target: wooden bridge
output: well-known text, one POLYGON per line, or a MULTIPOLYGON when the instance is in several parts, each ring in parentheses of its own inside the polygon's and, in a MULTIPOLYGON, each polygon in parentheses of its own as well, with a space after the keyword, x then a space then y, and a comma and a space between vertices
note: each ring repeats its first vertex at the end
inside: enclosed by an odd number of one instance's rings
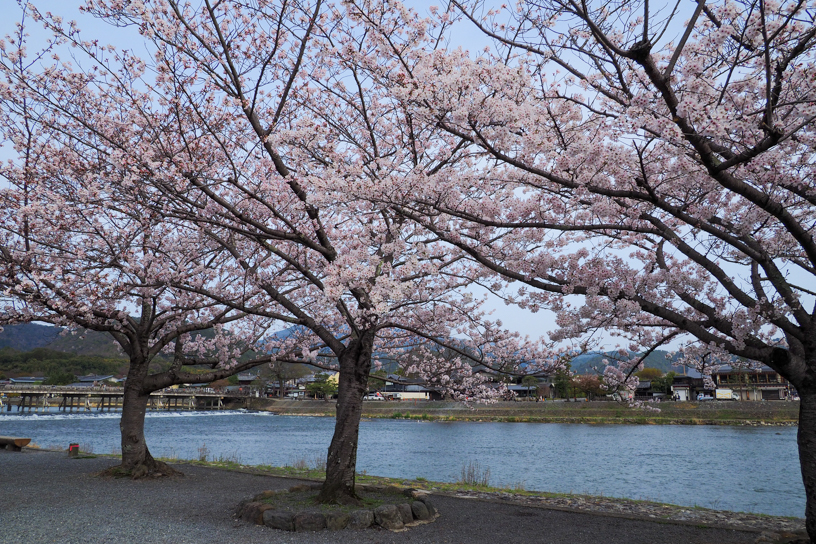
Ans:
MULTIPOLYGON (((20 398, 16 404, 19 412, 45 412, 57 402, 58 409, 63 412, 84 411, 118 411, 122 409, 125 388, 109 387, 27 386, 10 386, 0 387, 0 410, 12 411, 11 398, 20 398)), ((226 400, 248 399, 250 391, 220 391, 209 388, 180 388, 167 389, 151 393, 148 403, 148 410, 166 410, 170 411, 189 410, 222 410, 226 400)))

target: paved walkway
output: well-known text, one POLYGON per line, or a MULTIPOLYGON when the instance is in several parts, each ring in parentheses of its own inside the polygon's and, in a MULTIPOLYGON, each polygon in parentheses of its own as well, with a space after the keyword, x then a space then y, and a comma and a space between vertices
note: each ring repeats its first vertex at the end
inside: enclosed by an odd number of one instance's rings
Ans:
POLYGON ((69 459, 65 453, 32 451, 16 453, 0 451, 0 544, 73 543, 171 543, 264 544, 327 543, 382 544, 389 543, 512 544, 548 543, 593 544, 683 543, 736 544, 755 543, 760 535, 753 532, 656 522, 554 510, 489 501, 437 496, 434 500, 442 516, 433 523, 398 533, 377 529, 354 531, 303 533, 281 532, 234 519, 233 513, 239 501, 266 489, 282 489, 293 485, 293 480, 187 465, 180 466, 187 477, 175 480, 140 481, 103 479, 94 474, 115 463, 111 458, 69 459))

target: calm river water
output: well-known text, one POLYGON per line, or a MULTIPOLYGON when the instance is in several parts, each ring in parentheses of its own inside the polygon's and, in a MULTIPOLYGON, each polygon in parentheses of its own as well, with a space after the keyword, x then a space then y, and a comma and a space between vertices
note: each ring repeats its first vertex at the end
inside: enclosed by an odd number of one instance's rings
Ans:
MULTIPOLYGON (((357 470, 374 475, 442 481, 458 481, 464 464, 473 460, 490 469, 490 484, 553 492, 579 493, 652 500, 683 505, 803 517, 805 500, 798 461, 795 427, 663 426, 448 422, 429 422, 380 419, 362 421, 357 470)), ((334 418, 271 415, 267 413, 226 411, 222 412, 148 413, 146 425, 147 443, 154 456, 196 459, 205 446, 210 458, 226 457, 247 464, 287 465, 303 459, 310 465, 324 458, 333 430, 334 418)), ((20 415, 0 414, 0 435, 26 436, 42 447, 66 447, 73 441, 101 454, 119 450, 119 414, 64 414, 20 415)))

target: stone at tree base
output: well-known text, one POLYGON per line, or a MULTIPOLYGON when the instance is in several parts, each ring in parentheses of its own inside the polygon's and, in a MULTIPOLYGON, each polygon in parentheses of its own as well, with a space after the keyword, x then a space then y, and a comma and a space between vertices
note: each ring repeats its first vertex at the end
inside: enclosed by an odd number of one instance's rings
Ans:
POLYGON ((420 501, 414 501, 411 505, 412 512, 414 517, 419 520, 425 521, 426 520, 430 520, 432 517, 428 509, 424 503, 420 501))
POLYGON ((426 507, 432 519, 438 515, 438 510, 434 507, 432 503, 428 497, 422 496, 417 499, 422 502, 426 507))
POLYGON ((374 509, 374 518, 377 524, 388 530, 399 530, 405 528, 399 510, 396 505, 390 504, 382 505, 374 509))
POLYGON ((428 491, 422 490, 412 490, 411 494, 409 496, 414 499, 417 500, 422 500, 423 497, 427 497, 430 495, 428 491))
POLYGON ((244 504, 241 510, 241 518, 246 521, 260 525, 264 524, 263 513, 268 510, 274 509, 273 505, 266 503, 254 501, 244 504))
POLYGON ((326 526, 328 530, 341 530, 346 528, 349 523, 350 519, 350 515, 342 512, 330 512, 325 514, 326 526))
POLYGON ((401 503, 397 505, 403 524, 408 524, 413 522, 414 518, 412 510, 411 505, 407 503, 401 503))
POLYGON ((364 529, 370 527, 374 522, 374 513, 370 510, 358 510, 350 514, 349 522, 346 528, 353 529, 364 529))
POLYGON ((325 529, 327 525, 325 516, 319 512, 299 512, 294 517, 295 531, 319 531, 325 529))
POLYGON ((235 516, 238 518, 242 518, 245 506, 251 502, 254 502, 254 499, 243 499, 238 505, 235 512, 235 516))
POLYGON ((365 529, 372 526, 378 525, 388 530, 398 532, 406 530, 418 520, 428 522, 438 517, 438 512, 429 500, 429 494, 421 490, 401 489, 398 494, 406 496, 418 496, 418 500, 397 504, 385 504, 373 510, 361 509, 350 514, 335 510, 324 513, 313 509, 297 512, 286 510, 278 510, 275 505, 265 501, 281 494, 287 494, 292 491, 303 492, 305 487, 315 487, 307 483, 291 486, 290 490, 268 490, 258 493, 251 499, 242 500, 236 511, 236 517, 258 524, 262 524, 275 529, 291 531, 319 531, 325 529, 336 531, 344 529, 365 529))
POLYGON ((295 531, 294 515, 292 512, 282 511, 272 510, 266 510, 263 514, 263 521, 265 526, 277 529, 289 531, 295 531))
POLYGON ((248 511, 255 505, 261 504, 253 500, 245 500, 240 503, 236 512, 236 516, 247 521, 251 521, 247 516, 248 511))

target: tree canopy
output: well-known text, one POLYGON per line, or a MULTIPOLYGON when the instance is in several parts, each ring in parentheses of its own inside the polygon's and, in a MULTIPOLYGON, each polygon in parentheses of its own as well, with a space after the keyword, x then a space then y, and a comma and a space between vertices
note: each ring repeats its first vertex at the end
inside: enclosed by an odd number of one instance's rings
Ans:
POLYGON ((438 131, 424 139, 426 152, 447 159, 437 168, 418 168, 408 190, 416 197, 409 206, 392 198, 396 187, 385 187, 376 195, 498 276, 522 286, 507 292, 507 299, 533 311, 549 308, 558 314, 553 339, 590 339, 600 332, 621 338, 621 356, 637 351, 644 355, 605 369, 606 384, 633 386, 632 375, 644 357, 660 346, 682 341, 683 361, 705 372, 736 357, 768 365, 789 380, 801 394, 799 449, 808 500, 808 532, 816 540, 816 316, 813 285, 816 279, 814 121, 816 117, 816 12, 808 2, 746 0, 698 4, 687 13, 680 6, 626 0, 590 3, 567 0, 547 0, 494 7, 483 2, 454 1, 447 11, 423 16, 405 6, 363 1, 349 3, 349 12, 378 37, 376 52, 358 60, 413 116, 438 131), (482 34, 487 47, 479 51, 445 47, 462 25, 482 34))

